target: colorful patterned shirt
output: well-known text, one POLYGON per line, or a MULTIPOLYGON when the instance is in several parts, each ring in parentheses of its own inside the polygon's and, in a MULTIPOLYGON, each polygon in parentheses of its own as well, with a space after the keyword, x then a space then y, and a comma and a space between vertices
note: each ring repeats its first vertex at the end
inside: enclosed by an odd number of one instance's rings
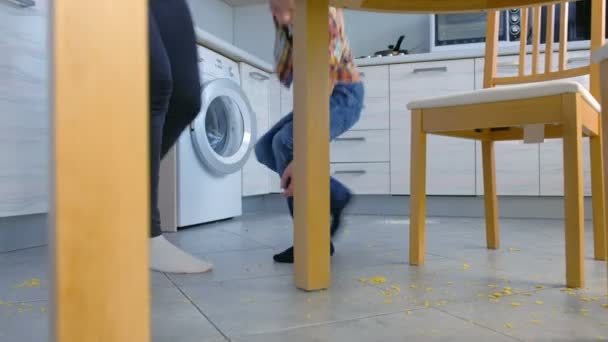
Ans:
MULTIPOLYGON (((352 83, 360 81, 360 75, 354 61, 350 47, 344 29, 344 19, 342 10, 331 7, 329 9, 329 24, 330 28, 329 35, 329 53, 330 57, 329 64, 329 78, 332 86, 338 83, 352 83)), ((290 87, 293 81, 293 54, 292 25, 286 26, 279 26, 275 20, 276 33, 275 46, 275 53, 276 70, 283 85, 290 87)))

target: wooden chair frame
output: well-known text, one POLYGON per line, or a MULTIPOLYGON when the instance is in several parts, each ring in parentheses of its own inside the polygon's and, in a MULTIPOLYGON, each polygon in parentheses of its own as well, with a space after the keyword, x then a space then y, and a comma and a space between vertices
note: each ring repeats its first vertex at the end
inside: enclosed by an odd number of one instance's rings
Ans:
MULTIPOLYGON (((435 108, 413 109, 411 119, 411 215, 410 238, 410 264, 423 265, 425 260, 426 168, 426 134, 435 134, 481 141, 483 166, 487 248, 499 249, 499 232, 494 141, 523 140, 524 126, 544 124, 546 138, 562 138, 564 142, 564 166, 566 266, 566 283, 568 287, 583 287, 585 278, 584 259, 584 208, 582 142, 583 137, 590 137, 594 245, 594 257, 599 260, 606 260, 605 231, 605 204, 600 113, 578 93, 568 93, 541 97, 435 108)), ((484 89, 501 85, 547 81, 591 74, 591 94, 600 101, 599 68, 597 64, 571 69, 566 69, 567 51, 567 1, 561 1, 559 42, 557 71, 553 69, 555 3, 548 4, 544 66, 544 72, 541 72, 541 53, 540 34, 542 5, 522 9, 522 26, 527 27, 530 14, 533 30, 531 46, 532 72, 526 75, 526 58, 529 52, 526 33, 520 40, 518 76, 497 78, 498 36, 498 11, 488 12, 488 19, 484 74, 484 89)), ((604 44, 604 26, 605 0, 592 0, 592 50, 604 44)))

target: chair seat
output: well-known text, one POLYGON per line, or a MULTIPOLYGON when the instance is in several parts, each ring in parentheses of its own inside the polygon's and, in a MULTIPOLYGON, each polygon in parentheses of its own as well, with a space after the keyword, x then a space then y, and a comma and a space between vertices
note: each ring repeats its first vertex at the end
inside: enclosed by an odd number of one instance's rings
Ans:
POLYGON ((425 99, 410 102, 407 107, 409 109, 421 109, 445 107, 497 102, 513 100, 527 99, 539 97, 571 93, 580 93, 587 103, 599 113, 601 110, 601 106, 590 93, 580 83, 573 81, 559 81, 550 81, 497 87, 484 89, 425 99))

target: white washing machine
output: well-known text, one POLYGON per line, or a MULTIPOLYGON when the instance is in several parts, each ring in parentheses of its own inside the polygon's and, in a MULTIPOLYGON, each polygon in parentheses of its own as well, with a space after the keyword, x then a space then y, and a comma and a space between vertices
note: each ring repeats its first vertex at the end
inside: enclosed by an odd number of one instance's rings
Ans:
POLYGON ((183 132, 172 151, 166 156, 161 165, 161 176, 159 190, 159 204, 164 231, 175 231, 179 228, 240 216, 242 212, 242 179, 241 170, 252 150, 256 139, 256 118, 249 102, 241 88, 238 64, 206 48, 199 47, 199 68, 202 85, 202 103, 201 112, 187 130, 183 132))

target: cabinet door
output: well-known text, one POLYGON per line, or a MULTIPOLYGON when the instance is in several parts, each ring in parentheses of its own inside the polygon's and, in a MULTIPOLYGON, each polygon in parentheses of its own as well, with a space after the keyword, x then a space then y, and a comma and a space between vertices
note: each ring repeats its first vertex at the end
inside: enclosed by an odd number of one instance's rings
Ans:
MULTIPOLYGON (((473 59, 390 65, 390 120, 391 172, 391 194, 409 194, 410 188, 410 112, 406 107, 409 102, 418 99, 464 91, 473 90, 475 84, 473 59)), ((429 135, 427 139, 427 194, 436 195, 475 195, 475 142, 467 140, 429 135)))
POLYGON ((37 1, 36 7, 22 8, 9 2, 1 2, 0 7, 0 88, 0 165, 0 217, 45 213, 48 209, 49 144, 50 140, 49 132, 48 75, 49 47, 47 43, 48 19, 47 1, 37 1))
MULTIPOLYGON (((264 72, 246 64, 240 65, 242 87, 249 100, 256 117, 257 125, 257 138, 261 137, 268 129, 269 119, 269 83, 270 75, 264 72)), ((253 152, 249 158, 243 169, 242 175, 243 179, 243 196, 259 195, 268 194, 270 191, 270 181, 268 168, 258 162, 253 152)))
POLYGON ((359 122, 351 130, 384 130, 389 129, 389 65, 382 66, 360 67, 362 81, 364 85, 365 89, 364 107, 359 122))
MULTIPOLYGON (((524 144, 520 141, 507 141, 495 143, 496 177, 497 191, 498 195, 526 195, 535 196, 539 195, 540 190, 539 171, 539 144, 524 144)), ((501 77, 517 76, 519 68, 519 56, 503 56, 498 58, 497 65, 497 75, 501 77)), ((477 161, 476 165, 477 173, 477 188, 476 192, 479 196, 484 194, 481 149, 481 144, 477 141, 477 161)), ((475 69, 476 89, 483 89, 484 58, 475 59, 475 69)), ((526 73, 530 73, 531 69, 531 57, 528 56, 526 60, 526 73)), ((544 55, 540 55, 543 63, 539 63, 539 69, 544 67, 544 55)))
MULTIPOLYGON (((277 74, 272 74, 269 83, 269 129, 272 127, 282 118, 283 114, 281 107, 281 89, 282 87, 278 79, 277 74)), ((280 184, 280 179, 276 173, 269 171, 270 183, 270 193, 281 193, 280 184)))

